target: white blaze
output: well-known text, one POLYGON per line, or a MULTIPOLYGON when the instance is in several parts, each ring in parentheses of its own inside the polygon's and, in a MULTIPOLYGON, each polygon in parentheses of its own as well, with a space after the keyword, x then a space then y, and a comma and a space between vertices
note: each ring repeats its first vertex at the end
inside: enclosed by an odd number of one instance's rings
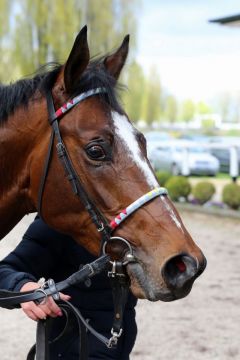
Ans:
MULTIPOLYGON (((128 156, 132 159, 141 171, 142 172, 151 188, 151 189, 159 186, 158 182, 157 182, 153 173, 145 159, 141 156, 141 152, 137 141, 134 132, 134 128, 125 116, 120 114, 116 112, 112 112, 112 117, 114 124, 116 133, 119 137, 124 145, 125 145, 128 156)), ((161 196, 162 201, 169 212, 171 217, 173 221, 177 226, 179 228, 183 231, 181 224, 177 218, 173 210, 169 205, 166 200, 164 196, 161 196)))
POLYGON ((179 229, 181 229, 182 231, 183 233, 183 231, 182 227, 180 222, 177 218, 173 210, 169 205, 167 202, 165 197, 163 196, 161 196, 161 198, 166 208, 169 212, 172 219, 179 229))
POLYGON ((132 159, 141 171, 142 172, 151 188, 151 189, 159 186, 146 160, 142 158, 140 149, 134 133, 134 128, 125 116, 120 114, 116 112, 112 112, 112 117, 115 127, 116 133, 119 137, 125 146, 127 151, 128 156, 132 159))

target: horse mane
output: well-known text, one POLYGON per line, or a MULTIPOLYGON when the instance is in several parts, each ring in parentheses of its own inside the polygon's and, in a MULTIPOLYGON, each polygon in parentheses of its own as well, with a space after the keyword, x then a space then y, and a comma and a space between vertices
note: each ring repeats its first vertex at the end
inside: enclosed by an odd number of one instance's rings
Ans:
MULTIPOLYGON (((1 100, 0 115, 0 126, 7 121, 9 116, 15 112, 19 107, 28 107, 30 100, 36 101, 46 94, 47 91, 52 88, 63 65, 56 63, 48 63, 40 68, 34 75, 33 77, 26 77, 8 85, 0 84, 0 96, 1 100)), ((112 109, 121 113, 123 113, 122 107, 118 98, 117 89, 122 87, 116 85, 116 81, 107 71, 103 65, 103 57, 97 59, 91 60, 87 68, 82 75, 77 86, 73 93, 69 94, 71 98, 93 88, 103 87, 106 89, 106 93, 100 94, 101 99, 109 104, 112 109)))

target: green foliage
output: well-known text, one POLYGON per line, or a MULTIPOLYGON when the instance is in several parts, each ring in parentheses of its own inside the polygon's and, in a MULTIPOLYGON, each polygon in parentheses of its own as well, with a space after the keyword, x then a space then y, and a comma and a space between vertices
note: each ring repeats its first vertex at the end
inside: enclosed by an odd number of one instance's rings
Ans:
POLYGON ((236 123, 236 122, 240 122, 240 97, 238 92, 227 92, 220 95, 219 95, 217 100, 218 100, 216 104, 217 106, 217 110, 221 117, 224 121, 236 123))
POLYGON ((127 86, 128 90, 123 93, 123 102, 125 106, 126 111, 128 114, 130 119, 135 122, 139 121, 141 119, 142 109, 143 98, 145 83, 145 78, 141 67, 136 61, 132 61, 132 62, 128 67, 128 75, 126 81, 127 86))
POLYGON ((169 192, 169 194, 172 200, 175 201, 179 201, 180 197, 181 198, 187 199, 191 191, 191 187, 190 183, 186 177, 182 176, 172 176, 166 183, 165 185, 169 192))
POLYGON ((2 43, 3 39, 3 38, 7 33, 9 29, 10 15, 10 11, 12 3, 12 1, 10 0, 1 0, 0 3, 0 44, 2 43))
POLYGON ((159 75, 155 67, 152 67, 149 76, 146 81, 145 91, 144 93, 143 114, 143 118, 146 122, 147 124, 151 124, 155 121, 159 120, 161 112, 161 101, 162 89, 160 81, 159 75))
POLYGON ((215 127, 215 123, 213 119, 209 118, 205 119, 202 120, 202 125, 205 130, 207 129, 211 129, 215 127))
POLYGON ((225 134, 225 135, 230 136, 236 136, 240 137, 240 130, 236 129, 230 129, 226 131, 225 134))
POLYGON ((164 119, 165 119, 171 123, 175 123, 177 119, 178 115, 178 105, 177 101, 175 97, 171 95, 169 95, 165 100, 164 111, 164 115, 163 113, 164 119))
POLYGON ((181 118, 184 121, 188 122, 193 119, 195 112, 195 105, 193 101, 188 99, 189 100, 186 100, 182 103, 181 118))
POLYGON ((127 85, 129 91, 123 92, 123 101, 131 120, 136 121, 144 119, 149 123, 159 119, 161 111, 161 98, 162 90, 158 74, 153 67, 148 78, 145 76, 140 65, 134 60, 136 53, 137 21, 141 6, 141 0, 38 0, 0 0, 0 53, 1 59, 0 82, 7 82, 14 81, 20 77, 33 74, 38 68, 47 63, 53 61, 61 63, 65 62, 71 49, 74 38, 83 25, 88 24, 88 39, 92 57, 102 55, 115 49, 119 46, 125 35, 129 33, 131 38, 129 55, 123 76, 123 83, 127 85))
POLYGON ((77 2, 81 11, 81 18, 82 24, 87 24, 89 31, 89 43, 93 54, 103 54, 120 45, 119 43, 127 33, 131 34, 131 45, 132 55, 134 49, 136 46, 136 41, 135 37, 137 28, 136 19, 136 11, 139 5, 139 0, 128 1, 126 0, 103 0, 99 1, 93 0, 78 0, 77 2))
POLYGON ((210 200, 214 194, 216 190, 214 185, 211 183, 207 181, 201 181, 195 185, 192 191, 192 193, 195 199, 201 204, 203 204, 210 200))
MULTIPOLYGON (((88 24, 88 37, 92 56, 104 54, 119 46, 124 37, 127 33, 131 33, 131 54, 134 54, 134 50, 136 46, 136 14, 140 0, 134 0, 130 2, 126 0, 46 0, 0 0, 0 56, 1 54, 1 43, 3 35, 7 34, 10 54, 7 59, 12 61, 12 66, 8 66, 14 71, 17 63, 20 77, 31 74, 42 65, 50 61, 56 61, 63 63, 66 59, 71 49, 74 38, 83 25, 88 24), (11 13, 12 15, 11 23, 13 24, 9 33, 8 26, 11 13), (10 12, 10 4, 14 10, 10 12)), ((10 79, 3 73, 0 80, 5 81, 10 79)))
POLYGON ((234 183, 232 183, 224 186, 222 194, 222 198, 223 202, 233 209, 238 209, 240 206, 240 186, 234 183))
POLYGON ((10 51, 8 43, 9 28, 11 11, 13 1, 11 0, 0 0, 0 56, 1 60, 0 75, 0 83, 6 78, 8 78, 15 71, 14 66, 9 66, 10 63, 11 65, 9 53, 10 51))
POLYGON ((196 106, 197 113, 203 115, 212 113, 212 109, 209 106, 209 105, 201 101, 202 102, 198 102, 196 106))
POLYGON ((157 171, 156 174, 158 181, 161 186, 165 186, 166 182, 171 178, 172 174, 170 172, 164 171, 157 171))

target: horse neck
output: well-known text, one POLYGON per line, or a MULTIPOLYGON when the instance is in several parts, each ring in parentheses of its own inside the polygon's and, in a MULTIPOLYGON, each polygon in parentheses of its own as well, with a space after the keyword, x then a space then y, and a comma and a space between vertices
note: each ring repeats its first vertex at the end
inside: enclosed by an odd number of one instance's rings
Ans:
POLYGON ((0 165, 1 169, 0 186, 0 216, 1 220, 0 233, 0 239, 8 233, 25 214, 36 211, 36 210, 29 197, 30 181, 30 172, 31 154, 36 145, 43 130, 44 126, 47 127, 46 113, 43 109, 43 101, 31 102, 27 108, 21 107, 14 112, 3 125, 0 129, 0 165))

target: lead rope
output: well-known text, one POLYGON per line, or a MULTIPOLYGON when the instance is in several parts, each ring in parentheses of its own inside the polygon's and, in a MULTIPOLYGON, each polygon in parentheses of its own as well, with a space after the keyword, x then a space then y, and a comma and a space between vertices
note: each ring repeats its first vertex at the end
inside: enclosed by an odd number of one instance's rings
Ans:
MULTIPOLYGON (((56 301, 65 314, 67 319, 67 323, 61 334, 55 339, 51 341, 48 341, 49 335, 49 326, 52 320, 50 317, 45 320, 39 320, 37 325, 36 344, 30 350, 27 357, 27 360, 34 360, 36 354, 36 360, 50 360, 49 350, 49 346, 52 343, 57 341, 63 337, 68 327, 68 314, 73 314, 76 321, 79 337, 79 360, 88 360, 88 342, 86 330, 87 330, 100 341, 109 348, 116 347, 118 340, 122 333, 122 324, 124 311, 127 300, 129 288, 129 281, 123 270, 122 262, 114 262, 112 271, 107 274, 111 279, 114 307, 114 318, 111 333, 112 337, 108 338, 97 332, 84 318, 78 309, 68 301, 60 300, 56 301)), ((51 280, 51 286, 54 287, 53 280, 51 280)), ((55 300, 56 298, 56 292, 55 294, 55 300)))

